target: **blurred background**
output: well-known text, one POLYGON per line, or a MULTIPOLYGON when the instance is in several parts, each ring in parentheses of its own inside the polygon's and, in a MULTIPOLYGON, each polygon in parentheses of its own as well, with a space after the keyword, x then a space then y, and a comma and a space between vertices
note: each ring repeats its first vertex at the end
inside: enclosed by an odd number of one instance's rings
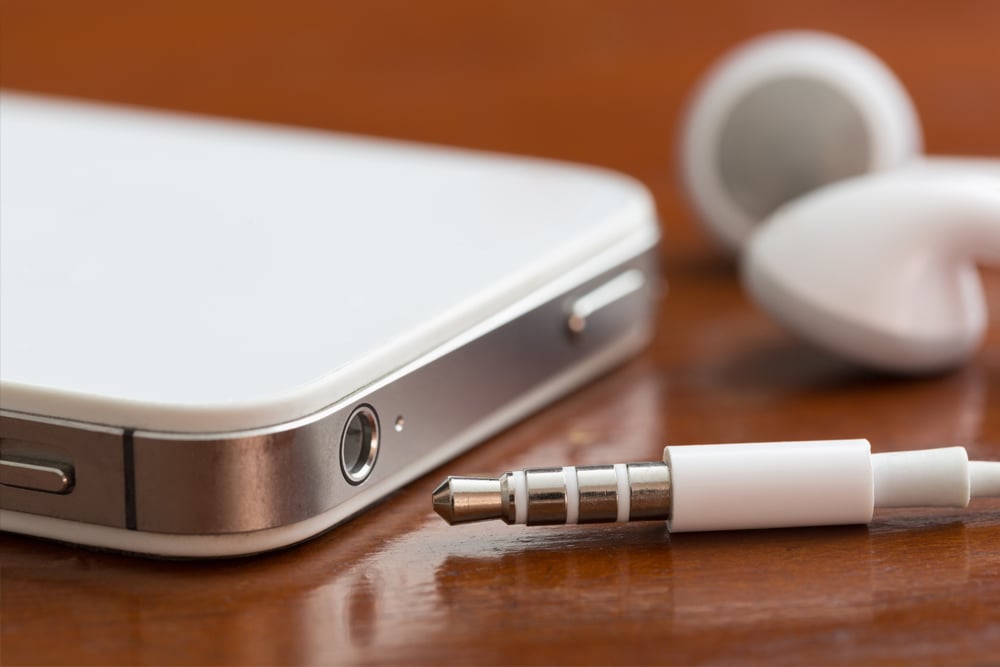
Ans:
POLYGON ((1000 1, 701 0, 697 2, 595 1, 498 2, 454 0, 343 2, 300 2, 156 0, 4 0, 0 5, 0 84, 5 87, 547 157, 602 165, 632 174, 654 190, 667 236, 666 259, 693 248, 714 252, 684 206, 674 173, 675 132, 687 94, 711 61, 741 40, 774 29, 809 28, 836 32, 871 49, 898 74, 914 98, 924 124, 927 148, 932 152, 1000 155, 1000 131, 984 132, 1000 119, 1000 1))

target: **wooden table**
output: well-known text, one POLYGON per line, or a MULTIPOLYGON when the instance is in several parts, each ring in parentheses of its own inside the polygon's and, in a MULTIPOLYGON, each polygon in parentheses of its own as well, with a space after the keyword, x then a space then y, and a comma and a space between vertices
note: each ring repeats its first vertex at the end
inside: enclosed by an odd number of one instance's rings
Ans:
MULTIPOLYGON (((0 536, 2 664, 226 664, 365 663, 394 664, 886 663, 1000 664, 1000 501, 975 501, 968 510, 879 512, 871 526, 668 536, 663 523, 600 527, 523 528, 494 523, 449 527, 430 511, 430 491, 446 475, 568 463, 585 464, 657 458, 663 444, 868 436, 879 450, 965 444, 976 458, 1000 459, 1000 333, 995 325, 981 354, 960 372, 922 380, 897 380, 861 372, 791 339, 752 307, 739 290, 731 264, 705 240, 682 206, 672 167, 673 134, 684 95, 710 60, 729 45, 765 29, 807 26, 836 31, 865 43, 889 62, 910 88, 924 119, 928 146, 937 151, 1000 154, 1000 2, 752 3, 376 3, 361 5, 94 1, 37 3, 5 0, 0 7, 0 81, 4 86, 564 158, 607 165, 643 178, 657 196, 666 233, 663 270, 669 283, 654 344, 643 356, 429 475, 357 519, 308 544, 269 556, 221 562, 166 562, 123 557, 6 535, 0 536)), ((987 276, 992 313, 1000 313, 1000 278, 987 276)))

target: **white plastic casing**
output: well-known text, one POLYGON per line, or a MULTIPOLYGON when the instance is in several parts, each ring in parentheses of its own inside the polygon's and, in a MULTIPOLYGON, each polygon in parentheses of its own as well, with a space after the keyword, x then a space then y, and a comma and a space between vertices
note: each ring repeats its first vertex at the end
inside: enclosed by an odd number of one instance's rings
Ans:
POLYGON ((944 506, 965 507, 971 498, 970 470, 967 452, 962 446, 924 450, 880 453, 872 456, 876 507, 944 506))
POLYGON ((966 450, 959 446, 932 449, 871 454, 869 441, 862 439, 836 440, 681 446, 666 446, 663 460, 670 468, 672 515, 668 528, 673 532, 750 529, 869 523, 875 508, 910 507, 966 507, 972 497, 1000 496, 1000 462, 969 461, 966 450))
POLYGON ((754 443, 726 445, 667 446, 664 451, 664 460, 671 472, 672 512, 669 529, 674 532, 726 530, 868 523, 873 516, 874 490, 870 445, 866 439, 846 440, 754 443))

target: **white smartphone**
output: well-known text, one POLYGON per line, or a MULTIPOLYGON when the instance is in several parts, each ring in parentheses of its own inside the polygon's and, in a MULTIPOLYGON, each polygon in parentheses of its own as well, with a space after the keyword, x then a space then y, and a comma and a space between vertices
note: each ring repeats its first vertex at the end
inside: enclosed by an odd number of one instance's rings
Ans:
POLYGON ((637 181, 599 169, 291 128, 131 109, 6 92, 0 96, 0 521, 3 530, 123 551, 178 557, 214 557, 255 553, 303 541, 338 524, 417 477, 635 353, 649 340, 654 319, 658 227, 652 198, 637 181))

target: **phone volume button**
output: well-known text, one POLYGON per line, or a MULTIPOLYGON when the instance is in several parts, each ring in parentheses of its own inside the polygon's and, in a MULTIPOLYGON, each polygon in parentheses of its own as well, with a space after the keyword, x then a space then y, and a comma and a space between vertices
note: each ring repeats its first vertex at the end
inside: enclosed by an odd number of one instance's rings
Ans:
POLYGON ((575 299, 571 304, 566 324, 571 334, 576 335, 582 335, 587 328, 589 318, 600 311, 623 300, 642 289, 646 281, 645 275, 638 269, 630 269, 618 275, 575 299))
POLYGON ((74 483, 74 471, 73 466, 68 464, 44 462, 23 459, 4 458, 0 460, 0 485, 57 494, 66 494, 72 490, 74 483))

